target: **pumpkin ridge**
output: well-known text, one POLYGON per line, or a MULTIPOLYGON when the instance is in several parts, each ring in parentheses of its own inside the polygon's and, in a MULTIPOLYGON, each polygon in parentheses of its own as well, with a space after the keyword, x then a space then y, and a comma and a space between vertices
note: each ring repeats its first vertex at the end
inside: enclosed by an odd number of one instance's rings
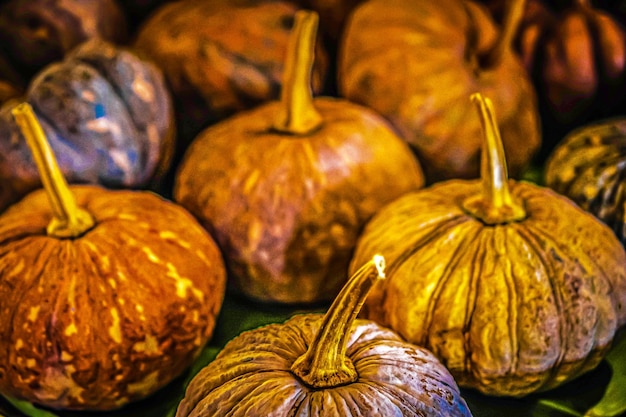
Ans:
MULTIPOLYGON (((513 352, 513 356, 511 364, 511 371, 514 372, 518 370, 518 366, 520 362, 520 340, 519 336, 520 328, 520 322, 518 312, 518 307, 520 300, 518 288, 516 284, 516 278, 511 267, 511 263, 507 263, 508 269, 504 275, 508 292, 509 327, 510 331, 509 334, 511 346, 513 352)), ((513 253, 508 250, 507 227, 496 227, 492 229, 494 230, 493 242, 499 242, 495 235, 498 231, 502 236, 502 245, 504 253, 513 253)))

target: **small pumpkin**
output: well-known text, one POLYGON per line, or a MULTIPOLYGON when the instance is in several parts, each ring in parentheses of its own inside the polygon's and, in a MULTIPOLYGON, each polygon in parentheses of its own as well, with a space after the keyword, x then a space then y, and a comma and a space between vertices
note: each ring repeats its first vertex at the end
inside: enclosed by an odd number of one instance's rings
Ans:
POLYGON ((192 362, 212 334, 225 291, 225 272, 221 255, 214 241, 186 210, 149 192, 124 190, 114 192, 95 185, 67 186, 56 164, 54 155, 30 107, 26 103, 12 110, 31 147, 46 189, 32 192, 0 215, 0 394, 52 408, 82 410, 109 410, 148 396, 181 374, 192 362))
POLYGON ((174 199, 196 216, 212 234, 222 249, 234 289, 257 301, 287 303, 311 303, 331 300, 342 287, 351 254, 362 226, 386 202, 423 185, 422 171, 407 145, 391 130, 386 121, 372 111, 341 99, 311 96, 310 82, 317 18, 314 12, 298 11, 287 61, 282 101, 273 101, 233 116, 204 130, 192 142, 179 167, 174 186, 174 199))
MULTIPOLYGON (((191 0, 167 3, 156 9, 141 26, 136 37, 135 46, 159 63, 165 74, 174 98, 182 137, 192 139, 204 128, 233 114, 279 98, 284 67, 284 58, 297 7, 291 2, 279 0, 191 0)), ((328 58, 322 44, 318 41, 312 81, 314 92, 320 92, 324 85, 328 69, 328 58)), ((187 142, 181 142, 181 153, 186 149, 187 142)))
POLYGON ((508 180, 501 142, 491 102, 480 94, 473 98, 479 108, 485 132, 482 180, 449 180, 403 196, 381 209, 367 225, 359 240, 351 266, 352 272, 375 251, 383 252, 388 262, 387 279, 374 288, 364 307, 364 316, 392 328, 409 341, 431 350, 451 372, 460 386, 473 388, 490 395, 519 397, 558 386, 596 367, 610 347, 617 329, 626 324, 626 252, 609 228, 569 200, 547 188, 521 181, 508 180))
POLYGON ((22 100, 30 103, 39 119, 53 149, 59 156, 59 165, 67 180, 72 183, 96 183, 112 188, 156 188, 171 164, 175 138, 173 109, 170 95, 159 68, 130 49, 117 46, 99 39, 92 39, 78 46, 60 62, 49 65, 32 80, 27 91, 21 98, 7 101, 0 109, 0 211, 40 186, 39 175, 23 137, 11 114, 13 108, 22 100))
POLYGON ((279 416, 318 417, 420 416, 451 417, 472 416, 450 374, 430 352, 405 342, 395 333, 370 321, 355 319, 366 295, 376 280, 384 278, 384 258, 377 256, 354 273, 325 315, 319 314, 297 315, 282 324, 273 324, 243 333, 228 343, 214 361, 200 371, 188 385, 185 396, 179 405, 176 417, 246 416, 251 417, 279 416))
POLYGON ((591 212, 611 228, 622 243, 626 246, 626 213, 625 208, 626 198, 624 177, 626 166, 626 118, 619 117, 589 123, 574 130, 564 137, 551 153, 546 163, 544 175, 546 185, 571 199, 585 210, 591 212))
POLYGON ((511 45, 523 8, 523 1, 512 1, 504 29, 499 31, 485 6, 467 0, 367 0, 357 6, 348 19, 341 42, 338 58, 338 88, 341 96, 374 109, 389 120, 400 135, 413 147, 419 158, 429 184, 449 178, 473 178, 479 175, 480 149, 480 125, 466 104, 469 94, 477 91, 491 97, 499 109, 498 120, 505 137, 504 147, 513 177, 520 175, 539 148, 541 141, 540 123, 534 89, 529 77, 511 45))
MULTIPOLYGON (((50 63, 62 60, 65 54, 88 39, 99 38, 115 44, 120 44, 126 41, 128 35, 126 17, 116 0, 9 0, 0 5, 0 55, 4 56, 11 65, 12 71, 21 78, 21 86, 25 87, 33 76, 50 63)), ((10 78, 14 83, 18 81, 10 78)))

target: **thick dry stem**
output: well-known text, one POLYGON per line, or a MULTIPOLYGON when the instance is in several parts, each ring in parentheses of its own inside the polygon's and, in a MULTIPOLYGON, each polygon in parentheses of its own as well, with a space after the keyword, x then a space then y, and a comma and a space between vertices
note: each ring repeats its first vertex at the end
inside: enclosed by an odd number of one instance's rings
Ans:
POLYGON ((313 65, 318 21, 318 15, 314 12, 301 10, 296 13, 294 26, 289 41, 285 66, 281 96, 282 107, 274 122, 273 128, 280 132, 295 135, 305 135, 319 128, 322 122, 322 117, 316 109, 313 102, 313 96, 311 84, 311 74, 313 65))
POLYGON ((522 220, 527 216, 524 207, 512 197, 509 188, 507 166, 503 146, 491 100, 484 97, 479 93, 475 93, 470 97, 478 110, 484 137, 481 155, 481 178, 483 185, 482 194, 469 198, 463 202, 463 208, 469 213, 487 224, 499 224, 522 220))
POLYGON ((502 29, 497 41, 488 53, 482 58, 481 62, 483 68, 491 68, 498 65, 507 49, 512 48, 513 42, 518 31, 519 27, 524 15, 526 4, 526 0, 512 0, 507 3, 507 7, 503 22, 502 29))
POLYGON ((48 195, 53 213, 53 217, 47 228, 48 235, 60 238, 70 238, 80 236, 94 226, 94 218, 86 211, 79 208, 58 166, 55 156, 37 119, 29 103, 21 103, 12 110, 14 118, 29 146, 41 177, 41 181, 48 195))
POLYGON ((297 359, 292 366, 291 371, 309 386, 316 389, 334 387, 351 383, 358 379, 358 375, 350 358, 346 356, 347 342, 351 327, 361 308, 369 291, 376 280, 385 278, 384 272, 385 262, 383 256, 375 255, 373 259, 360 268, 350 279, 336 298, 324 317, 320 328, 314 340, 309 347, 306 353, 297 359))

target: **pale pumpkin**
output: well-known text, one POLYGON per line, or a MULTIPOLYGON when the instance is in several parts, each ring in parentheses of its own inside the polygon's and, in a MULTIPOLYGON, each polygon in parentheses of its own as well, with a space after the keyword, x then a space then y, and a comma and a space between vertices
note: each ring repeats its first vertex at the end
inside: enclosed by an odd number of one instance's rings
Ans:
POLYGON ((382 118, 371 110, 340 99, 325 97, 311 98, 310 75, 317 17, 313 12, 300 11, 296 15, 294 36, 287 59, 286 80, 281 101, 274 101, 231 117, 204 130, 192 142, 179 167, 174 186, 174 199, 196 216, 212 234, 222 249, 234 289, 258 301, 288 303, 307 303, 331 300, 342 287, 351 254, 362 226, 385 203, 423 185, 422 172, 408 146, 393 132, 382 118))
POLYGON ((325 315, 319 314, 297 315, 282 324, 273 324, 243 333, 228 343, 215 360, 200 371, 188 385, 185 396, 177 410, 176 417, 264 417, 271 416, 318 417, 424 416, 437 417, 467 417, 471 414, 452 377, 442 364, 428 351, 403 341, 397 334, 370 321, 355 319, 366 295, 375 281, 384 277, 384 258, 379 255, 361 267, 347 283, 325 315))
POLYGON ((357 245, 351 266, 352 272, 375 252, 384 253, 388 262, 387 279, 375 287, 364 308, 365 316, 393 329, 409 341, 428 348, 446 365, 461 387, 470 387, 490 395, 517 397, 558 386, 596 367, 610 347, 617 329, 626 323, 626 253, 610 229, 566 198, 548 189, 530 183, 508 180, 495 117, 488 100, 474 95, 480 109, 486 136, 482 180, 449 180, 401 197, 380 210, 367 225, 357 245))
POLYGON ((505 150, 512 175, 519 176, 541 145, 541 130, 534 87, 511 44, 523 11, 523 0, 510 2, 511 8, 502 32, 494 23, 485 6, 464 0, 367 0, 357 6, 348 19, 341 41, 338 57, 338 89, 341 96, 374 109, 390 121, 400 136, 410 144, 418 156, 426 176, 427 183, 453 178, 473 178, 479 176, 480 154, 480 124, 467 104, 467 97, 476 90, 490 97, 498 107, 498 122, 503 133, 505 150))
POLYGON ((58 162, 68 182, 99 184, 112 188, 156 188, 170 167, 174 150, 175 128, 171 97, 159 68, 129 48, 121 47, 99 39, 93 39, 78 46, 61 61, 51 64, 38 73, 23 96, 5 102, 0 110, 0 211, 41 185, 38 172, 26 143, 11 114, 13 108, 22 101, 30 103, 40 121, 52 147, 58 156, 58 162))
POLYGON ((226 276, 221 255, 214 241, 186 210, 149 192, 131 191, 110 191, 95 185, 67 186, 55 162, 54 156, 28 106, 16 107, 14 114, 32 148, 46 188, 30 193, 0 216, 0 382, 0 394, 52 408, 80 410, 111 410, 150 395, 177 377, 192 363, 212 334, 225 291, 226 276))

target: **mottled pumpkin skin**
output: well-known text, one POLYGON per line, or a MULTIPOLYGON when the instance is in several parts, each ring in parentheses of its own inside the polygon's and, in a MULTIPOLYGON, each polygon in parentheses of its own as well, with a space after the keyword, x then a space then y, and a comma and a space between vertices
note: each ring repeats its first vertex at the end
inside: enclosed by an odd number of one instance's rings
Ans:
POLYGON ((609 228, 570 201, 546 188, 523 182, 510 182, 511 194, 525 206, 527 217, 519 222, 489 226, 466 213, 462 206, 466 198, 481 193, 481 182, 450 180, 402 197, 384 208, 369 222, 360 238, 351 266, 352 270, 374 252, 383 253, 387 261, 386 280, 374 286, 364 306, 364 316, 394 329, 409 341, 428 348, 445 364, 461 387, 471 387, 490 395, 520 396, 555 387, 595 367, 609 348, 617 328, 626 322, 626 253, 609 228))
POLYGON ((272 123, 282 104, 273 102, 234 116, 203 131, 192 143, 180 165, 174 188, 174 198, 196 216, 212 234, 222 249, 235 288, 256 300, 286 303, 306 303, 332 300, 344 284, 350 256, 363 225, 384 204, 405 193, 419 188, 424 184, 421 170, 407 145, 391 131, 387 123, 372 111, 340 99, 318 98, 313 101, 324 121, 319 129, 305 136, 285 135, 272 130, 272 123))
POLYGON ((388 119, 399 133, 413 148, 419 157, 428 183, 453 178, 473 178, 478 176, 481 145, 481 126, 467 97, 478 91, 491 99, 498 110, 497 115, 511 176, 519 175, 538 149, 541 139, 535 92, 523 66, 512 49, 506 49, 499 63, 489 67, 480 62, 484 54, 492 48, 498 36, 497 28, 483 6, 461 0, 368 0, 357 6, 346 24, 338 58, 338 86, 340 95, 374 109, 388 119))
POLYGON ((51 218, 47 196, 43 191, 33 192, 0 216, 0 329, 0 391, 6 395, 55 408, 83 410, 107 410, 144 397, 171 381, 189 366, 212 333, 223 298, 226 280, 223 261, 215 243, 193 217, 180 207, 149 192, 107 191, 95 186, 72 186, 79 207, 84 207, 95 217, 96 225, 84 235, 74 239, 60 239, 47 236, 45 230, 51 218))
MULTIPOLYGON (((37 72, 50 63, 61 60, 70 50, 87 40, 97 37, 115 43, 125 42, 127 35, 126 18, 117 1, 113 0, 9 0, 0 6, 0 52, 11 64, 12 74, 18 75, 24 86, 37 72)), ((19 81, 12 78, 13 83, 19 81)))
POLYGON ((10 111, 21 101, 26 101, 32 106, 57 157, 59 165, 68 182, 101 184, 111 188, 145 188, 153 186, 170 166, 175 141, 173 106, 161 71, 152 63, 141 58, 133 51, 99 40, 91 40, 79 46, 61 62, 49 65, 32 81, 24 97, 6 102, 0 109, 0 211, 40 186, 39 174, 31 157, 31 153, 10 111))
MULTIPOLYGON (((157 62, 163 70, 175 99, 179 124, 183 130, 182 136, 191 140, 203 128, 235 113, 278 98, 281 90, 285 56, 295 14, 298 8, 290 2, 271 0, 204 0, 176 2, 163 5, 144 22, 137 35, 135 46, 157 62)), ((328 71, 328 57, 322 46, 318 44, 312 78, 312 88, 316 93, 321 91, 328 71)))
POLYGON ((617 118, 599 121, 579 128, 569 133, 555 148, 546 162, 545 173, 545 182, 547 186, 570 198, 585 210, 591 212, 611 228, 623 244, 626 244, 626 217, 625 206, 626 200, 624 176, 626 172, 626 118, 617 118))
POLYGON ((216 417, 225 415, 255 417, 281 416, 310 417, 432 416, 451 417, 472 416, 451 375, 430 352, 405 342, 395 333, 370 321, 358 319, 352 326, 347 344, 347 356, 353 363, 360 378, 354 383, 325 389, 311 389, 290 371, 291 366, 313 341, 321 322, 322 315, 297 315, 283 324, 274 324, 243 333, 227 344, 215 360, 197 374, 187 388, 186 395, 179 406, 176 417, 216 417))

